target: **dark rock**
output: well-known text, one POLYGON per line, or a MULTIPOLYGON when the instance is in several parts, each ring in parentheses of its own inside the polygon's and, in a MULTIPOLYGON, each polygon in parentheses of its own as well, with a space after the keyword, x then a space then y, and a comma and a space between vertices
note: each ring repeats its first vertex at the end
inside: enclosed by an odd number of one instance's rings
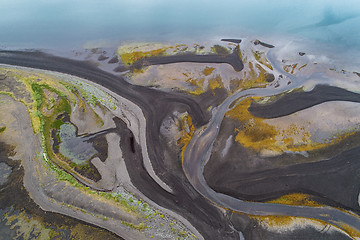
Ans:
POLYGON ((115 56, 108 61, 109 64, 118 63, 119 62, 119 58, 118 60, 117 56, 115 56))
POLYGON ((274 81, 275 80, 275 76, 274 75, 270 73, 271 74, 267 73, 266 76, 266 81, 269 82, 269 83, 274 81))
POLYGON ((98 57, 98 61, 103 61, 109 58, 109 57, 106 56, 102 54, 98 57))
POLYGON ((221 39, 221 41, 231 42, 234 43, 239 43, 237 44, 241 43, 242 40, 240 39, 221 39))
MULTIPOLYGON (((360 73, 356 72, 352 72, 355 74, 359 77, 360 77, 360 73)), ((1 75, 0 78, 1 80, 1 75)))
POLYGON ((129 70, 126 66, 122 65, 120 65, 113 70, 115 72, 123 72, 129 70))
POLYGON ((298 53, 300 56, 304 56, 306 54, 304 52, 300 52, 298 53))
POLYGON ((253 42, 255 46, 256 45, 260 45, 268 48, 274 48, 274 46, 270 44, 265 43, 257 39, 253 42))

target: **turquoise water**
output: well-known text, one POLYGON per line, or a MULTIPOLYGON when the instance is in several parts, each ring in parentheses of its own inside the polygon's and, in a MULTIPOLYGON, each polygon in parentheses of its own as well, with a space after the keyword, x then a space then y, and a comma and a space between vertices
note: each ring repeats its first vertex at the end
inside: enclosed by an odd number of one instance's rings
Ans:
POLYGON ((90 0, 39 0, 35 1, 25 0, 0 0, 0 47, 47 47, 51 48, 66 47, 74 48, 90 42, 99 42, 110 44, 126 40, 148 41, 186 39, 197 40, 206 38, 255 36, 260 37, 288 36, 308 39, 324 43, 341 45, 346 48, 360 49, 360 1, 356 0, 339 1, 309 0, 294 1, 284 0, 231 1, 199 0, 130 0, 126 1, 116 0, 106 0, 102 1, 90 0))

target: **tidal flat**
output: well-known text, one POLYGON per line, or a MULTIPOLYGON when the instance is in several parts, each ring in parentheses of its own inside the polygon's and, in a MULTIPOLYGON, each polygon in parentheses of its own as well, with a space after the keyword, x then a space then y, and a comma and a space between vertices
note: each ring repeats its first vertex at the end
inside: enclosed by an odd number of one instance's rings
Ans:
POLYGON ((66 58, 39 51, 0 51, 0 140, 3 144, 0 167, 2 196, 0 228, 11 238, 33 238, 84 239, 89 233, 96 239, 292 239, 304 236, 308 239, 360 239, 359 167, 356 159, 359 154, 360 94, 358 70, 337 68, 305 50, 284 55, 285 45, 277 45, 263 40, 243 38, 201 43, 124 43, 116 49, 91 48, 77 51, 66 58))

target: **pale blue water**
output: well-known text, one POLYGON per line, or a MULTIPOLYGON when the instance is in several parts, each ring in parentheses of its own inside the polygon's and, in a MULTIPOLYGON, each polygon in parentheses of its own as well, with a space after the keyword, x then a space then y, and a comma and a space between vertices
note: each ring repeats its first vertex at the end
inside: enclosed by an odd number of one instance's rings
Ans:
POLYGON ((345 0, 341 1, 309 0, 294 1, 286 0, 253 0, 249 1, 237 0, 228 1, 206 0, 102 0, 0 0, 0 47, 46 47, 50 48, 69 47, 78 47, 89 41, 114 43, 118 41, 131 40, 144 41, 186 39, 201 39, 215 37, 243 37, 248 35, 261 36, 290 36, 319 41, 323 43, 338 44, 346 48, 360 49, 360 0, 345 0))

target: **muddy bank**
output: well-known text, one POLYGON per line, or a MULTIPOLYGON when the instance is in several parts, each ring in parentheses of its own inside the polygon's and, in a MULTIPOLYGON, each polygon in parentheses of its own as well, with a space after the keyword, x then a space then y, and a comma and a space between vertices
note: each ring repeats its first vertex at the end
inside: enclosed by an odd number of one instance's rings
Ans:
POLYGON ((262 104, 252 103, 248 110, 253 115, 258 117, 267 118, 274 118, 288 115, 307 108, 320 104, 324 102, 335 101, 343 101, 360 102, 360 94, 355 93, 341 88, 325 85, 316 85, 314 89, 308 92, 294 92, 286 94, 276 101, 269 104, 262 104))

